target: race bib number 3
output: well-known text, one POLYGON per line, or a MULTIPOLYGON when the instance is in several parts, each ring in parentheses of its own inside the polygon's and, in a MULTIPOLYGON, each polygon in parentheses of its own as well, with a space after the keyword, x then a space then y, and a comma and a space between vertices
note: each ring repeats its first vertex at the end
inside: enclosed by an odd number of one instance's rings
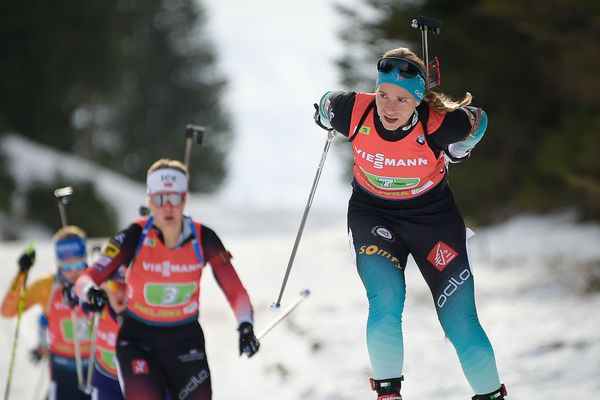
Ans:
POLYGON ((197 289, 197 283, 173 284, 167 284, 149 283, 145 285, 144 292, 146 302, 150 305, 159 306, 179 306, 187 303, 192 295, 197 289))

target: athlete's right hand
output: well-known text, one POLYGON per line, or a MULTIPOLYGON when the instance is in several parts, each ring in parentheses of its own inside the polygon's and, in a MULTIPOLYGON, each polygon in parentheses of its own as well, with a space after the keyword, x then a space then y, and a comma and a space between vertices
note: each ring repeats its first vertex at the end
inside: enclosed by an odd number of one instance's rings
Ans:
POLYGON ((35 251, 36 250, 31 247, 27 247, 21 255, 18 260, 19 270, 20 273, 24 273, 28 271, 33 265, 35 262, 35 255, 36 255, 35 251))
POLYGON ((104 290, 94 286, 92 286, 87 290, 86 295, 86 301, 89 311, 94 312, 98 312, 102 310, 108 302, 108 298, 106 293, 104 290))

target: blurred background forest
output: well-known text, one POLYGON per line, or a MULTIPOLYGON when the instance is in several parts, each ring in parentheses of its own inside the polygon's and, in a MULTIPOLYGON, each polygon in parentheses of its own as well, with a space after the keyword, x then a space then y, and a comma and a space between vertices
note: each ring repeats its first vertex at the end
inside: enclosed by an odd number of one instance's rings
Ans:
MULTIPOLYGON (((474 95, 474 104, 486 108, 490 121, 487 134, 466 164, 451 168, 451 180, 457 200, 471 222, 492 223, 517 213, 574 209, 582 219, 600 221, 600 101, 600 2, 587 1, 533 0, 413 1, 357 0, 355 6, 337 6, 347 23, 340 34, 345 46, 344 57, 337 61, 345 90, 373 90, 375 60, 387 49, 405 45, 420 53, 420 34, 409 26, 416 14, 435 18, 452 27, 429 39, 430 55, 441 59, 442 91, 457 98, 468 91, 474 95)), ((235 136, 222 101, 227 82, 215 66, 218 56, 216 44, 206 39, 206 15, 201 0, 144 0, 65 1, 56 2, 4 0, 0 7, 0 137, 14 132, 32 140, 77 155, 142 182, 148 165, 158 157, 182 158, 184 126, 190 122, 207 126, 209 134, 202 157, 193 162, 192 190, 209 193, 218 189, 227 173, 226 152, 235 136)), ((0 214, 41 221, 55 229, 55 207, 51 199, 52 188, 69 183, 62 178, 25 188, 19 187, 0 153, 0 214)), ((78 189, 88 204, 97 204, 93 218, 81 210, 81 224, 91 236, 108 234, 116 230, 114 211, 103 204, 91 183, 82 181, 78 189)), ((244 69, 244 59, 239 59, 239 69, 244 69)))
POLYGON ((429 57, 438 56, 441 64, 441 91, 456 98, 463 97, 466 90, 474 96, 474 104, 486 109, 490 121, 486 135, 465 165, 451 166, 450 177, 454 195, 468 218, 481 223, 492 223, 518 212, 546 212, 560 208, 575 208, 583 219, 600 220, 600 102, 600 2, 549 0, 394 1, 386 0, 364 0, 364 7, 342 10, 348 17, 348 27, 342 34, 348 48, 348 56, 339 61, 346 84, 352 87, 362 83, 361 90, 373 91, 373 68, 364 69, 365 65, 372 66, 387 49, 405 45, 421 55, 420 37, 409 25, 415 15, 424 15, 447 23, 452 28, 442 30, 439 36, 429 35, 429 57))

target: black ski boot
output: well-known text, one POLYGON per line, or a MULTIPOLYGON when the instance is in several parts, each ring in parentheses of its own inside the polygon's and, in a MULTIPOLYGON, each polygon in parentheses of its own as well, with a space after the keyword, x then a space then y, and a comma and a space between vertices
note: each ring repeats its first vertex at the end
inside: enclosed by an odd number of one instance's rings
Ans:
POLYGON ((404 379, 402 375, 401 377, 397 378, 393 378, 381 380, 376 380, 370 377, 371 389, 377 392, 378 396, 377 400, 402 400, 400 393, 401 387, 401 383, 404 379))
POLYGON ((502 384, 500 388, 490 393, 481 395, 476 395, 472 397, 472 400, 504 400, 507 395, 507 391, 504 384, 502 384))

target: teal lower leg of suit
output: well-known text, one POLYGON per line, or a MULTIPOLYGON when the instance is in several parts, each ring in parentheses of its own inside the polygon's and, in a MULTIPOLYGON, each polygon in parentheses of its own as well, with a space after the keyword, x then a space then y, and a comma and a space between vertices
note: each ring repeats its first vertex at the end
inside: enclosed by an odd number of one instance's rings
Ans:
MULTIPOLYGON (((357 264, 359 275, 366 289, 369 302, 369 313, 366 333, 368 350, 375 379, 387 379, 401 376, 403 369, 403 356, 402 316, 406 292, 404 271, 398 268, 390 261, 383 258, 357 255, 357 264)), ((474 298, 473 278, 469 266, 465 265, 460 276, 460 286, 450 292, 447 287, 441 287, 446 282, 439 282, 438 289, 434 295, 438 317, 446 336, 454 346, 464 373, 473 391, 480 394, 494 391, 500 387, 493 350, 487 336, 479 323, 474 298), (438 297, 445 292, 451 295, 438 297)))

